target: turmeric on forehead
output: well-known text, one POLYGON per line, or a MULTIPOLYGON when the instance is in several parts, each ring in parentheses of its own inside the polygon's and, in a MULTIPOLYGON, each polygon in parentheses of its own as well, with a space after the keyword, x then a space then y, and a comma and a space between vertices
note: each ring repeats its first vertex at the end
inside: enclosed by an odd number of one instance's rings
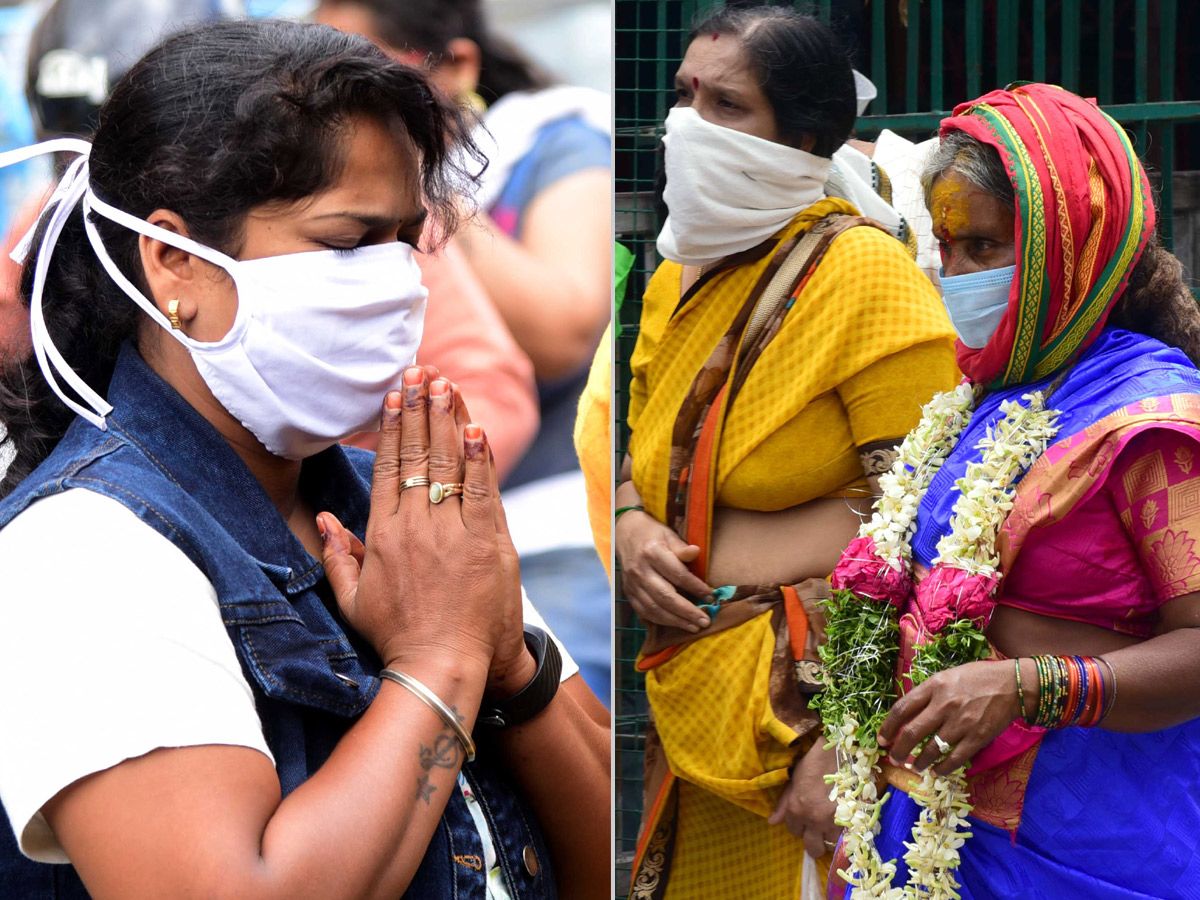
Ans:
POLYGON ((972 188, 952 173, 937 179, 930 194, 930 210, 933 221, 934 230, 939 236, 954 237, 965 231, 969 223, 969 213, 972 188))

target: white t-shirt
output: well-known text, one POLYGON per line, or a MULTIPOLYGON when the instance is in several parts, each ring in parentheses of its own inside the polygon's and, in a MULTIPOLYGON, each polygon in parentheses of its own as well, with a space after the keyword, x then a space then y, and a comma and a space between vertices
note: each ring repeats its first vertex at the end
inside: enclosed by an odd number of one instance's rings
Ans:
MULTIPOLYGON (((207 745, 251 747, 271 758, 249 688, 224 626, 213 586, 180 549, 117 501, 88 490, 74 489, 35 502, 0 532, 0 797, 23 854, 39 862, 70 862, 39 811, 56 793, 79 779, 159 748, 207 745)), ((525 622, 549 630, 527 598, 523 597, 525 622)), ((579 671, 578 667, 555 637, 563 658, 562 681, 579 671)))

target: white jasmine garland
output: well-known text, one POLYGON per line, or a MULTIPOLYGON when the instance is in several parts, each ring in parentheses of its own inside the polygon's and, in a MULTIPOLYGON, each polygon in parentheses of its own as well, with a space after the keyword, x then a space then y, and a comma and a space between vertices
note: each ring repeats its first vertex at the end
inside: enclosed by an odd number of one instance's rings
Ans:
MULTIPOLYGON (((1041 391, 1024 395, 1025 406, 1006 400, 999 408, 1004 415, 975 447, 984 451, 980 461, 968 465, 963 477, 956 482, 961 494, 955 504, 948 533, 937 543, 938 556, 934 561, 978 575, 993 576, 1000 569, 995 540, 1013 504, 1016 480, 1042 455, 1057 432, 1058 411, 1047 409, 1041 391)), ((912 797, 921 810, 904 858, 909 870, 907 897, 958 898, 955 871, 961 863, 959 852, 970 832, 958 832, 971 808, 965 789, 965 766, 945 776, 936 776, 930 766, 912 797)))
POLYGON ((917 508, 931 481, 957 442, 959 435, 969 422, 975 402, 975 391, 964 381, 952 390, 937 394, 922 410, 922 419, 901 444, 891 470, 879 476, 881 495, 874 505, 872 517, 859 529, 859 536, 873 538, 878 554, 898 570, 911 564, 911 538, 916 529, 917 508))
POLYGON ((911 795, 922 808, 912 832, 913 840, 906 843, 905 861, 908 867, 908 883, 904 894, 909 897, 958 897, 958 885, 954 873, 960 864, 959 851, 971 833, 958 830, 972 809, 966 789, 965 770, 961 768, 946 776, 936 775, 931 767, 925 771, 921 782, 911 795))
POLYGON ((884 862, 873 844, 879 829, 879 818, 887 795, 879 797, 875 779, 882 751, 876 746, 866 747, 859 743, 857 736, 859 723, 848 715, 838 730, 837 738, 833 743, 840 763, 838 771, 827 779, 832 785, 830 799, 836 803, 835 823, 845 828, 843 843, 848 862, 848 867, 838 873, 847 883, 854 886, 854 897, 884 898, 888 900, 903 900, 903 889, 890 887, 896 871, 895 861, 884 862))
MULTIPOLYGON (((959 831, 970 811, 964 766, 947 776, 937 776, 930 767, 911 795, 921 810, 904 858, 910 873, 905 888, 892 887, 896 861, 883 861, 874 845, 882 806, 888 796, 878 797, 879 760, 883 755, 869 729, 864 733, 857 719, 842 708, 824 723, 829 746, 837 749, 838 771, 827 779, 832 785, 830 799, 836 802, 835 822, 844 828, 843 845, 849 865, 838 874, 852 886, 851 898, 949 900, 960 897, 955 872, 961 862, 959 852, 970 832, 959 831)), ((980 461, 970 464, 956 485, 961 493, 953 509, 949 533, 939 541, 936 563, 962 569, 973 575, 992 576, 999 570, 996 537, 1013 504, 1014 483, 1045 451, 1057 431, 1057 411, 1047 409, 1041 391, 1024 395, 1027 407, 1010 400, 1001 404, 1002 418, 975 447, 984 451, 980 461)), ((964 382, 953 390, 939 394, 923 408, 920 424, 905 438, 892 469, 880 477, 881 497, 876 501, 871 519, 860 528, 859 536, 873 539, 877 555, 898 571, 910 569, 917 510, 931 482, 969 422, 977 399, 974 389, 964 382)), ((829 685, 834 709, 839 698, 879 689, 871 683, 829 685)), ((871 639, 861 649, 861 655, 898 654, 898 647, 885 647, 871 639)), ((840 667, 839 674, 850 670, 869 678, 869 667, 840 667)), ((849 625, 853 612, 847 613, 842 624, 849 625)))
POLYGON ((1005 401, 1000 408, 1004 416, 975 447, 985 450, 980 461, 968 465, 963 477, 956 482, 960 496, 954 507, 950 530, 937 544, 938 556, 933 563, 944 563, 973 574, 994 575, 1000 566, 995 544, 1000 528, 1013 506, 1014 483, 1045 451, 1057 432, 1057 411, 1047 409, 1041 391, 1022 396, 1029 403, 1025 407, 1013 401, 1005 401))

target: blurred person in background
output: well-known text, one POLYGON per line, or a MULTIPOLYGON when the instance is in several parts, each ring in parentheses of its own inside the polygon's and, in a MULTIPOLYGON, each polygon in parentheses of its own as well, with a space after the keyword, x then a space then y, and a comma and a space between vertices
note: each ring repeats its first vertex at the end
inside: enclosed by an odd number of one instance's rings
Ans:
POLYGON ((552 83, 551 79, 489 28, 481 0, 323 0, 316 9, 315 20, 370 38, 398 61, 426 66, 434 83, 449 97, 479 113, 481 124, 474 134, 489 162, 476 200, 481 214, 455 237, 522 349, 534 360, 542 425, 532 446, 505 483, 505 502, 528 591, 578 660, 588 682, 602 699, 608 696, 611 645, 610 586, 594 549, 586 508, 586 491, 572 439, 578 403, 602 332, 610 318, 612 248, 610 99, 595 90, 552 83))
POLYGON ((522 347, 531 355, 540 382, 551 384, 580 374, 590 360, 610 312, 611 223, 610 108, 608 98, 592 90, 557 84, 510 44, 489 30, 481 0, 323 0, 316 9, 315 20, 369 37, 400 61, 429 67, 432 80, 448 96, 476 109, 493 139, 477 134, 489 162, 478 197, 480 229, 466 229, 457 237, 522 347))
POLYGON ((647 736, 644 815, 633 871, 634 900, 796 898, 806 852, 827 866, 838 831, 824 778, 835 767, 807 698, 822 687, 815 653, 823 631, 819 601, 828 595, 826 577, 853 536, 900 438, 919 421, 921 405, 957 381, 950 323, 934 289, 909 256, 899 215, 870 190, 871 165, 833 177, 856 114, 856 91, 848 56, 828 27, 789 8, 719 7, 693 28, 674 82, 678 99, 665 121, 666 220, 656 246, 664 259, 647 286, 631 369, 628 451, 616 495, 615 544, 623 591, 649 633, 638 658, 654 720, 647 736))
MULTIPOLYGON (((58 0, 45 6, 28 36, 23 76, 25 105, 32 128, 28 138, 43 141, 63 136, 89 137, 95 127, 97 114, 112 85, 167 31, 192 24, 238 15, 244 11, 238 0, 58 0)), ((32 226, 51 189, 43 183, 37 195, 10 209, 5 219, 7 231, 0 254, 0 368, 26 357, 31 350, 28 313, 19 300, 20 266, 8 256, 19 239, 32 226)))
MULTIPOLYGON (((26 3, 0 4, 0 151, 27 145, 34 140, 33 122, 21 88, 29 35, 38 15, 38 4, 26 3)), ((50 167, 45 160, 34 160, 0 170, 0 234, 29 200, 40 192, 49 176, 50 167)), ((9 292, 0 290, 0 366, 7 356, 28 351, 28 336, 27 317, 9 292)), ((5 278, 4 260, 0 262, 0 282, 5 278)), ((0 450, 0 474, 5 464, 4 454, 0 450)), ((0 423, 0 441, 5 432, 0 423)))
MULTIPOLYGON (((31 37, 26 90, 39 141, 66 135, 87 137, 94 128, 96 114, 109 89, 135 60, 168 30, 190 23, 243 14, 238 0, 57 0, 44 12, 31 37)), ((449 245, 437 253, 417 256, 424 283, 431 293, 419 360, 437 367, 473 400, 473 413, 488 430, 501 478, 517 463, 537 432, 538 416, 532 365, 515 343, 458 249, 449 245)), ((16 357, 29 353, 28 317, 21 311, 16 291, 20 268, 6 258, 0 261, 0 309, 13 311, 0 335, 0 366, 6 356, 16 357)), ((10 250, 33 221, 41 201, 27 205, 12 226, 4 249, 10 250)), ((350 442, 374 450, 375 434, 355 435, 350 442)))
POLYGON ((12 829, 0 836, 0 896, 35 900, 435 898, 452 896, 512 900, 608 896, 609 718, 524 598, 484 429, 471 422, 459 392, 433 368, 414 366, 426 296, 413 255, 445 236, 423 233, 428 211, 450 228, 471 180, 461 161, 475 153, 462 118, 413 67, 397 65, 366 40, 314 25, 245 20, 212 23, 174 34, 132 66, 103 102, 92 142, 66 140, 10 154, 3 163, 59 149, 75 155, 30 237, 21 290, 33 323, 34 355, 2 373, 0 407, 19 452, 0 485, 0 632, 9 638, 0 654, 0 797, 12 829), (378 455, 338 445, 338 440, 383 418, 378 455))

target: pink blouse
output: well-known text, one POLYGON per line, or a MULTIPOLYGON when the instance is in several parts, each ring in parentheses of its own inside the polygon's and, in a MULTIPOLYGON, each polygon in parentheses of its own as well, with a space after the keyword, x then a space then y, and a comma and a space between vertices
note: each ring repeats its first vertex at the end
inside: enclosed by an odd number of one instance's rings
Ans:
POLYGON ((1031 534, 1005 579, 1000 603, 1048 616, 1084 622, 1141 638, 1151 636, 1160 607, 1171 599, 1200 590, 1200 560, 1195 542, 1200 535, 1200 446, 1195 439, 1169 428, 1152 428, 1132 438, 1115 461, 1099 491, 1064 518, 1031 534))

